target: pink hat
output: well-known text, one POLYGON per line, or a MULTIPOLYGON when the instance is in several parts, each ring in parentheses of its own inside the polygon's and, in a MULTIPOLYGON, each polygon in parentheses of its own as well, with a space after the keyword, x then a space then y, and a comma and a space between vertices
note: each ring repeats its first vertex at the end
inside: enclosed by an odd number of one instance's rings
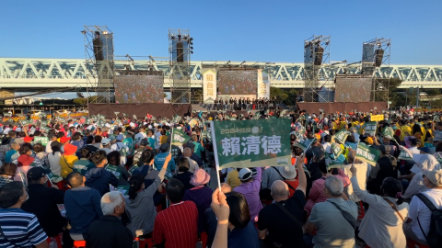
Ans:
POLYGON ((194 173, 194 174, 191 179, 190 183, 195 186, 198 186, 207 184, 210 180, 210 175, 203 169, 197 169, 194 173))

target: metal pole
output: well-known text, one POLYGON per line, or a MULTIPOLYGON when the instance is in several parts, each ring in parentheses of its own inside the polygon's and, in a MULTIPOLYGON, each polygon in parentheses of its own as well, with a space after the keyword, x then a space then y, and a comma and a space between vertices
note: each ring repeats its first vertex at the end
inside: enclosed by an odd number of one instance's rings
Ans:
POLYGON ((416 104, 416 108, 420 107, 419 106, 419 101, 420 91, 419 93, 420 88, 418 86, 417 89, 417 93, 416 104))

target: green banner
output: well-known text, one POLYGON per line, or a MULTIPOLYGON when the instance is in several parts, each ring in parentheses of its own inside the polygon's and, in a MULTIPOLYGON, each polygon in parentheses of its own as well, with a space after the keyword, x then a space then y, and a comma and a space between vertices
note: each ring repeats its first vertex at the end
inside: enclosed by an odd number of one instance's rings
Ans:
POLYGON ((364 124, 364 127, 365 133, 370 135, 371 136, 375 136, 376 134, 377 123, 375 122, 368 122, 364 124))
POLYGON ((290 165, 291 156, 290 137, 289 139, 290 127, 290 119, 261 119, 259 120, 223 121, 216 121, 213 126, 215 135, 219 166, 220 168, 235 167, 253 167, 276 166, 281 166, 290 165))
POLYGON ((400 152, 399 157, 398 155, 398 160, 403 160, 412 161, 413 159, 408 153, 401 149, 400 152))
POLYGON ((33 143, 35 144, 39 143, 43 145, 44 146, 46 146, 48 142, 48 137, 35 136, 34 139, 33 143))
POLYGON ((350 133, 349 131, 343 130, 341 131, 340 131, 334 135, 336 141, 340 143, 341 144, 345 144, 345 142, 347 138, 350 133))
POLYGON ((374 148, 372 148, 363 143, 359 143, 357 147, 356 155, 356 159, 357 158, 373 166, 377 165, 376 164, 376 163, 380 157, 380 151, 374 148))
POLYGON ((190 137, 181 130, 177 129, 173 129, 172 133, 172 137, 173 136, 171 140, 172 140, 171 144, 174 145, 178 146, 182 146, 182 145, 190 140, 190 137))

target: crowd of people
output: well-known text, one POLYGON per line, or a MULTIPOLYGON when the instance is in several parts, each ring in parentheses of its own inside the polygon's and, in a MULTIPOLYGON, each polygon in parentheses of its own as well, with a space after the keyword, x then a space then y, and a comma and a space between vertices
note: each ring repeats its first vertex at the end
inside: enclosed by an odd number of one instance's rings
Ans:
POLYGON ((271 99, 267 98, 260 98, 238 97, 231 97, 229 98, 220 98, 215 99, 213 104, 207 104, 208 110, 227 110, 231 111, 236 110, 250 110, 271 109, 278 109, 281 103, 276 97, 271 99))
POLYGON ((0 247, 73 247, 77 242, 85 241, 87 247, 132 247, 134 242, 142 246, 195 248, 200 247, 380 247, 442 247, 440 213, 442 206, 442 122, 439 113, 417 113, 409 111, 385 112, 383 120, 376 123, 375 130, 368 128, 371 113, 308 113, 304 111, 280 111, 276 110, 243 114, 228 113, 196 113, 171 120, 156 120, 150 116, 143 119, 107 119, 96 117, 80 120, 35 120, 28 123, 1 123, 0 131, 3 137, 0 149, 0 247), (208 121, 235 121, 271 118, 291 118, 291 132, 286 135, 290 140, 292 155, 291 165, 283 166, 269 164, 265 167, 250 168, 246 163, 240 168, 216 169, 214 154, 208 121), (381 154, 373 165, 357 156, 358 145, 362 143, 381 154), (171 131, 179 129, 189 136, 189 141, 181 145, 171 144, 171 131))

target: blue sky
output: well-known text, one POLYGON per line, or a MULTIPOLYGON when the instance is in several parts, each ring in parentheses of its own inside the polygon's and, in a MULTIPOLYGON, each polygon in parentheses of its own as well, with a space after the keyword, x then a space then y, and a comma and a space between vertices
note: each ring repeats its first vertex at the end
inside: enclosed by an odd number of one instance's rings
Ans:
POLYGON ((331 61, 359 61, 361 57, 362 43, 375 37, 392 38, 391 64, 442 64, 442 0, 374 0, 370 1, 348 0, 285 1, 279 0, 268 1, 256 0, 192 0, 182 1, 118 0, 2 0, 0 20, 2 24, 0 43, 0 57, 77 58, 84 58, 84 39, 80 32, 84 25, 107 25, 114 33, 115 55, 123 55, 168 57, 168 46, 167 33, 170 28, 188 28, 195 42, 193 60, 219 60, 275 62, 303 62, 303 41, 314 34, 331 35, 331 61))

